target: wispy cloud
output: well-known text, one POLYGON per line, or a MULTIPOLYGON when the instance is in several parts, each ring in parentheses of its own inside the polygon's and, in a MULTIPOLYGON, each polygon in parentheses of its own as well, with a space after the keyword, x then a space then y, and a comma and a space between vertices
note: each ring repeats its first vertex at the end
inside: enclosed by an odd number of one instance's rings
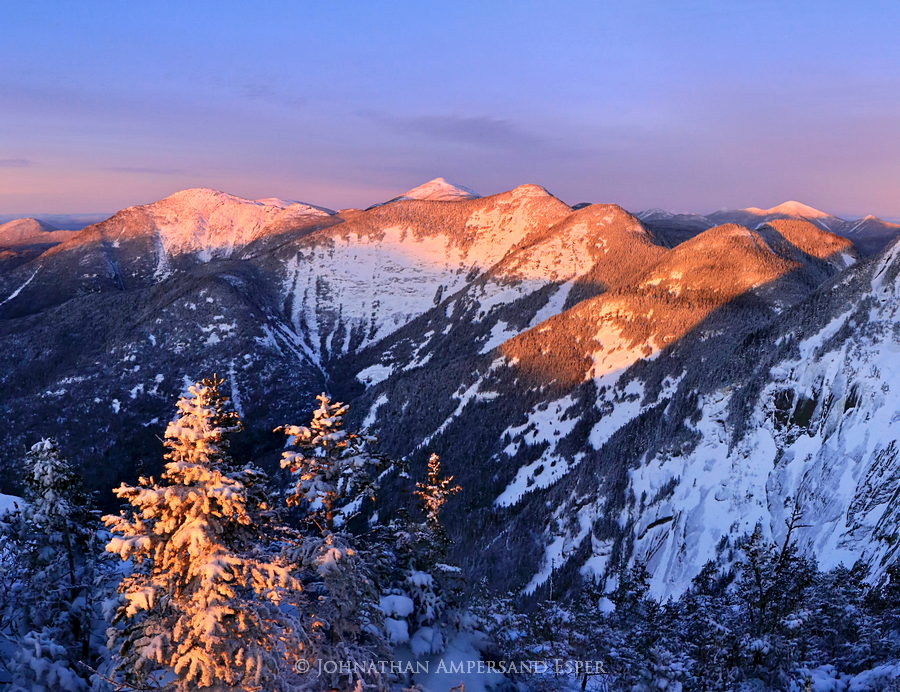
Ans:
POLYGON ((145 175, 176 175, 184 173, 184 170, 179 168, 166 168, 133 166, 114 166, 102 168, 106 171, 128 174, 145 175))
POLYGON ((22 168, 31 166, 33 162, 31 160, 23 158, 6 158, 4 159, 0 159, 0 168, 22 168))
POLYGON ((499 148, 512 148, 524 146, 545 146, 551 143, 549 140, 524 130, 512 121, 486 116, 430 115, 408 117, 365 111, 361 115, 376 123, 401 134, 411 134, 446 141, 499 148))
POLYGON ((275 87, 270 84, 262 82, 253 82, 244 84, 237 89, 239 96, 245 99, 267 103, 286 108, 293 109, 304 107, 307 103, 307 99, 275 87))

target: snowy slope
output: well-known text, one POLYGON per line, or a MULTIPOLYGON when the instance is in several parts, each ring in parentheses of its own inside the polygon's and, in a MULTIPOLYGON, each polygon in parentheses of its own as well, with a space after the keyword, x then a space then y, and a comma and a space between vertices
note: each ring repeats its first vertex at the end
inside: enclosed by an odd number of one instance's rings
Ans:
POLYGON ((654 263, 664 251, 636 219, 616 205, 592 205, 568 214, 559 221, 511 250, 502 260, 456 293, 447 294, 439 305, 422 317, 421 324, 412 330, 399 332, 357 359, 356 365, 364 371, 358 379, 369 384, 379 381, 393 370, 426 366, 434 358, 488 353, 511 338, 562 311, 570 301, 574 303, 632 279, 635 272, 654 263))
POLYGON ((284 251, 284 296, 295 331, 306 335, 310 349, 323 361, 355 350, 385 337, 463 287, 501 260, 514 246, 543 231, 570 212, 570 208, 539 187, 525 185, 501 195, 459 202, 450 209, 440 201, 411 201, 403 205, 382 205, 352 217, 343 224, 306 236, 284 251))
POLYGON ((9 221, 0 225, 0 247, 13 247, 32 244, 49 244, 63 242, 74 235, 74 231, 62 231, 38 219, 32 218, 23 218, 9 221))
POLYGON ((481 195, 466 187, 452 183, 442 177, 438 177, 413 188, 391 200, 391 202, 406 200, 454 201, 477 198, 481 195))
POLYGON ((327 216, 328 212, 322 208, 297 202, 288 202, 278 199, 251 201, 211 189, 199 188, 180 191, 157 202, 139 207, 126 209, 119 214, 142 217, 143 223, 133 226, 124 223, 122 228, 109 234, 112 242, 119 242, 128 237, 153 232, 159 245, 161 271, 166 259, 182 254, 193 253, 204 262, 214 257, 228 256, 263 233, 267 227, 292 218, 311 216, 327 216))
MULTIPOLYGON (((773 320, 855 259, 848 242, 811 225, 768 227, 755 231, 732 225, 712 229, 669 251, 655 244, 638 221, 615 207, 580 208, 531 244, 515 250, 480 280, 355 359, 369 388, 361 402, 366 424, 397 453, 415 452, 408 440, 438 451, 465 488, 474 483, 486 513, 480 520, 470 505, 460 520, 482 526, 483 538, 515 542, 523 558, 486 556, 480 568, 503 584, 515 583, 529 591, 545 582, 553 570, 565 568, 604 576, 635 555, 651 540, 673 521, 670 514, 631 508, 629 497, 663 498, 677 479, 655 469, 646 473, 662 487, 645 490, 625 469, 631 464, 644 469, 645 455, 670 454, 669 447, 691 449, 698 446, 696 395, 729 370, 706 363, 741 362, 746 337, 773 320), (490 515, 499 513, 504 521, 488 529, 490 515), (571 284, 567 297, 556 303, 555 296, 571 284), (426 398, 410 408, 408 396, 426 398), (534 544, 535 527, 545 527, 534 544), (587 282, 593 291, 578 293, 587 282)), ((712 553, 714 541, 701 544, 685 572, 692 576, 712 553)), ((682 588, 675 573, 660 569, 661 590, 682 588)), ((698 499, 689 497, 682 510, 690 513, 698 499)), ((707 444, 720 443, 710 430, 707 444)), ((719 401, 714 389, 705 395, 719 401)), ((728 450, 727 433, 721 443, 728 450)))
POLYGON ((636 556, 650 560, 656 593, 676 593, 685 587, 722 537, 735 537, 760 522, 777 539, 783 535, 785 515, 796 499, 803 511, 802 543, 818 557, 823 569, 864 559, 878 573, 895 555, 900 503, 895 491, 900 481, 900 391, 897 366, 900 350, 900 243, 879 261, 856 273, 837 295, 855 295, 856 301, 845 305, 841 299, 819 301, 792 318, 809 319, 809 328, 801 329, 785 320, 778 338, 790 344, 789 356, 778 360, 759 373, 764 387, 741 406, 751 416, 742 427, 747 431, 735 438, 723 422, 740 391, 726 388, 709 393, 699 403, 700 418, 693 425, 701 441, 689 454, 655 454, 630 474, 629 485, 635 497, 658 498, 631 508, 622 519, 634 524, 636 556), (672 518, 652 529, 644 528, 665 517, 672 518))

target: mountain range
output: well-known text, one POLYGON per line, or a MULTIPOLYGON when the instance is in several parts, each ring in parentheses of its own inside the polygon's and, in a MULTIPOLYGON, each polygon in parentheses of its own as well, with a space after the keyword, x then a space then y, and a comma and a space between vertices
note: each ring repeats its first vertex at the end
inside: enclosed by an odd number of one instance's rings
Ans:
POLYGON ((736 223, 754 229, 775 220, 792 219, 806 220, 827 231, 852 239, 859 252, 865 256, 871 256, 877 253, 895 238, 900 230, 900 224, 889 222, 872 215, 850 220, 841 218, 796 201, 788 201, 771 208, 763 209, 752 207, 734 210, 720 210, 706 215, 673 213, 660 209, 652 209, 641 212, 636 215, 670 244, 674 245, 704 230, 723 223, 736 223))
MULTIPOLYGON (((308 419, 315 393, 326 390, 351 405, 351 422, 375 435, 385 453, 409 460, 412 479, 421 478, 428 453, 437 452, 463 489, 445 515, 457 558, 469 575, 505 589, 568 588, 591 576, 611 590, 623 565, 646 562, 656 596, 679 594, 716 550, 759 525, 777 540, 794 504, 803 511, 802 546, 826 565, 863 559, 877 576, 897 556, 900 470, 900 397, 895 363, 900 352, 900 226, 871 217, 847 221, 795 202, 698 216, 652 210, 633 214, 614 204, 567 205, 536 184, 485 197, 439 178, 366 210, 340 210, 280 199, 248 200, 208 189, 184 190, 152 204, 130 207, 76 232, 58 231, 32 218, 0 225, 0 409, 9 424, 0 433, 1 492, 16 493, 18 459, 39 436, 53 435, 108 505, 110 487, 161 468, 159 436, 186 384, 215 371, 224 376, 248 429, 234 453, 251 454, 266 468, 275 469, 282 442, 271 428, 308 419)), ((385 489, 381 512, 397 511, 400 494, 385 489)))

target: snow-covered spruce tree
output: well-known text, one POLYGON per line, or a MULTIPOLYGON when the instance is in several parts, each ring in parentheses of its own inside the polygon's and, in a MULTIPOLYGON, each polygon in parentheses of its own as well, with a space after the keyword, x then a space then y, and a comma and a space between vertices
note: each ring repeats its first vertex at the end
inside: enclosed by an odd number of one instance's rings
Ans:
POLYGON ((445 562, 450 542, 440 520, 440 514, 449 499, 462 489, 453 483, 453 476, 442 476, 439 458, 435 453, 429 457, 425 481, 417 483, 414 495, 418 498, 424 521, 396 525, 394 539, 399 570, 381 601, 392 643, 396 645, 408 643, 414 655, 425 656, 442 652, 453 634, 459 630, 466 617, 461 606, 462 577, 460 569, 445 562))
POLYGON ((306 521, 315 524, 323 534, 343 525, 354 517, 366 499, 374 499, 379 475, 391 464, 388 460, 368 449, 371 439, 346 430, 343 419, 349 409, 345 404, 331 401, 327 395, 321 394, 316 397, 319 404, 308 426, 286 425, 275 429, 288 436, 288 446, 293 448, 282 453, 281 466, 290 470, 296 483, 287 496, 287 505, 301 507, 306 521))
POLYGON ((741 628, 747 620, 734 604, 728 589, 732 575, 722 572, 720 566, 716 561, 708 561, 694 579, 691 586, 676 604, 678 621, 675 627, 675 635, 670 644, 671 648, 685 653, 689 660, 686 689, 708 692, 733 688, 740 677, 738 652, 741 628))
POLYGON ((389 467, 389 461, 367 449, 369 439, 346 430, 343 418, 349 408, 322 395, 317 396, 319 404, 308 425, 287 425, 275 429, 288 435, 288 449, 282 453, 282 467, 289 469, 295 481, 286 498, 288 506, 296 508, 301 514, 301 539, 285 554, 301 569, 309 606, 304 622, 306 637, 303 655, 312 671, 304 682, 309 689, 351 689, 356 685, 365 684, 374 689, 384 689, 388 682, 371 666, 387 658, 389 653, 379 601, 379 589, 375 577, 375 560, 383 550, 351 530, 351 520, 359 513, 365 499, 374 499, 379 477, 389 467), (350 671, 328 667, 341 662, 349 665, 350 671), (368 668, 373 671, 367 675, 359 674, 368 668))
POLYGON ((97 520, 90 510, 89 496, 84 492, 79 476, 63 457, 55 439, 44 439, 31 447, 24 460, 24 496, 20 508, 0 519, 0 541, 3 545, 2 570, 12 589, 1 595, 0 631, 7 632, 16 651, 12 659, 6 663, 15 690, 78 690, 86 688, 88 670, 82 664, 94 664, 101 643, 92 638, 92 624, 99 621, 94 589, 97 520))
POLYGON ((228 455, 228 436, 241 429, 239 419, 227 411, 227 402, 219 390, 220 379, 193 384, 177 404, 178 413, 165 430, 166 464, 161 479, 140 478, 137 486, 121 485, 114 493, 131 505, 120 515, 103 517, 115 535, 106 549, 131 563, 131 571, 119 584, 121 599, 108 635, 116 660, 115 672, 123 681, 137 685, 155 681, 179 690, 203 689, 266 690, 284 687, 292 677, 293 660, 302 646, 292 607, 300 589, 290 566, 278 557, 278 528, 273 512, 259 490, 265 479, 258 470, 236 464, 228 455))
POLYGON ((794 629, 802 626, 804 593, 812 581, 817 568, 810 559, 800 553, 793 538, 794 531, 799 527, 800 511, 796 508, 788 524, 786 535, 780 546, 765 539, 759 525, 741 547, 743 555, 737 566, 736 597, 746 616, 746 622, 740 647, 743 674, 750 680, 757 679, 775 688, 786 685, 791 671, 796 665, 799 651, 792 643, 794 629))
POLYGON ((426 524, 430 531, 436 535, 444 533, 440 520, 440 514, 449 499, 461 490, 460 485, 453 485, 453 476, 442 476, 438 454, 430 454, 425 482, 417 482, 414 494, 420 499, 422 510, 425 516, 426 524))
POLYGON ((683 663, 679 654, 671 650, 667 645, 671 638, 670 619, 665 608, 651 596, 649 589, 650 575, 644 562, 636 562, 632 567, 621 572, 617 586, 610 599, 615 608, 604 621, 608 629, 598 629, 592 644, 599 660, 606 661, 609 672, 622 688, 638 692, 653 690, 681 690, 681 679, 683 675, 683 663))

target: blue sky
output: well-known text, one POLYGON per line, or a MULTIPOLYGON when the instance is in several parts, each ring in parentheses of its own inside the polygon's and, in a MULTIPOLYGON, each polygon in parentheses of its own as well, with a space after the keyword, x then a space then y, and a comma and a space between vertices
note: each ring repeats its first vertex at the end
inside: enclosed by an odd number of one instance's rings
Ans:
POLYGON ((656 206, 702 212, 724 207, 764 206, 795 198, 836 213, 900 216, 900 2, 505 2, 152 2, 33 2, 0 4, 0 213, 54 213, 108 211, 158 198, 184 187, 210 186, 248 197, 281 196, 337 207, 370 205, 439 174, 488 195, 527 182, 542 184, 563 200, 617 202, 632 210, 656 206))

